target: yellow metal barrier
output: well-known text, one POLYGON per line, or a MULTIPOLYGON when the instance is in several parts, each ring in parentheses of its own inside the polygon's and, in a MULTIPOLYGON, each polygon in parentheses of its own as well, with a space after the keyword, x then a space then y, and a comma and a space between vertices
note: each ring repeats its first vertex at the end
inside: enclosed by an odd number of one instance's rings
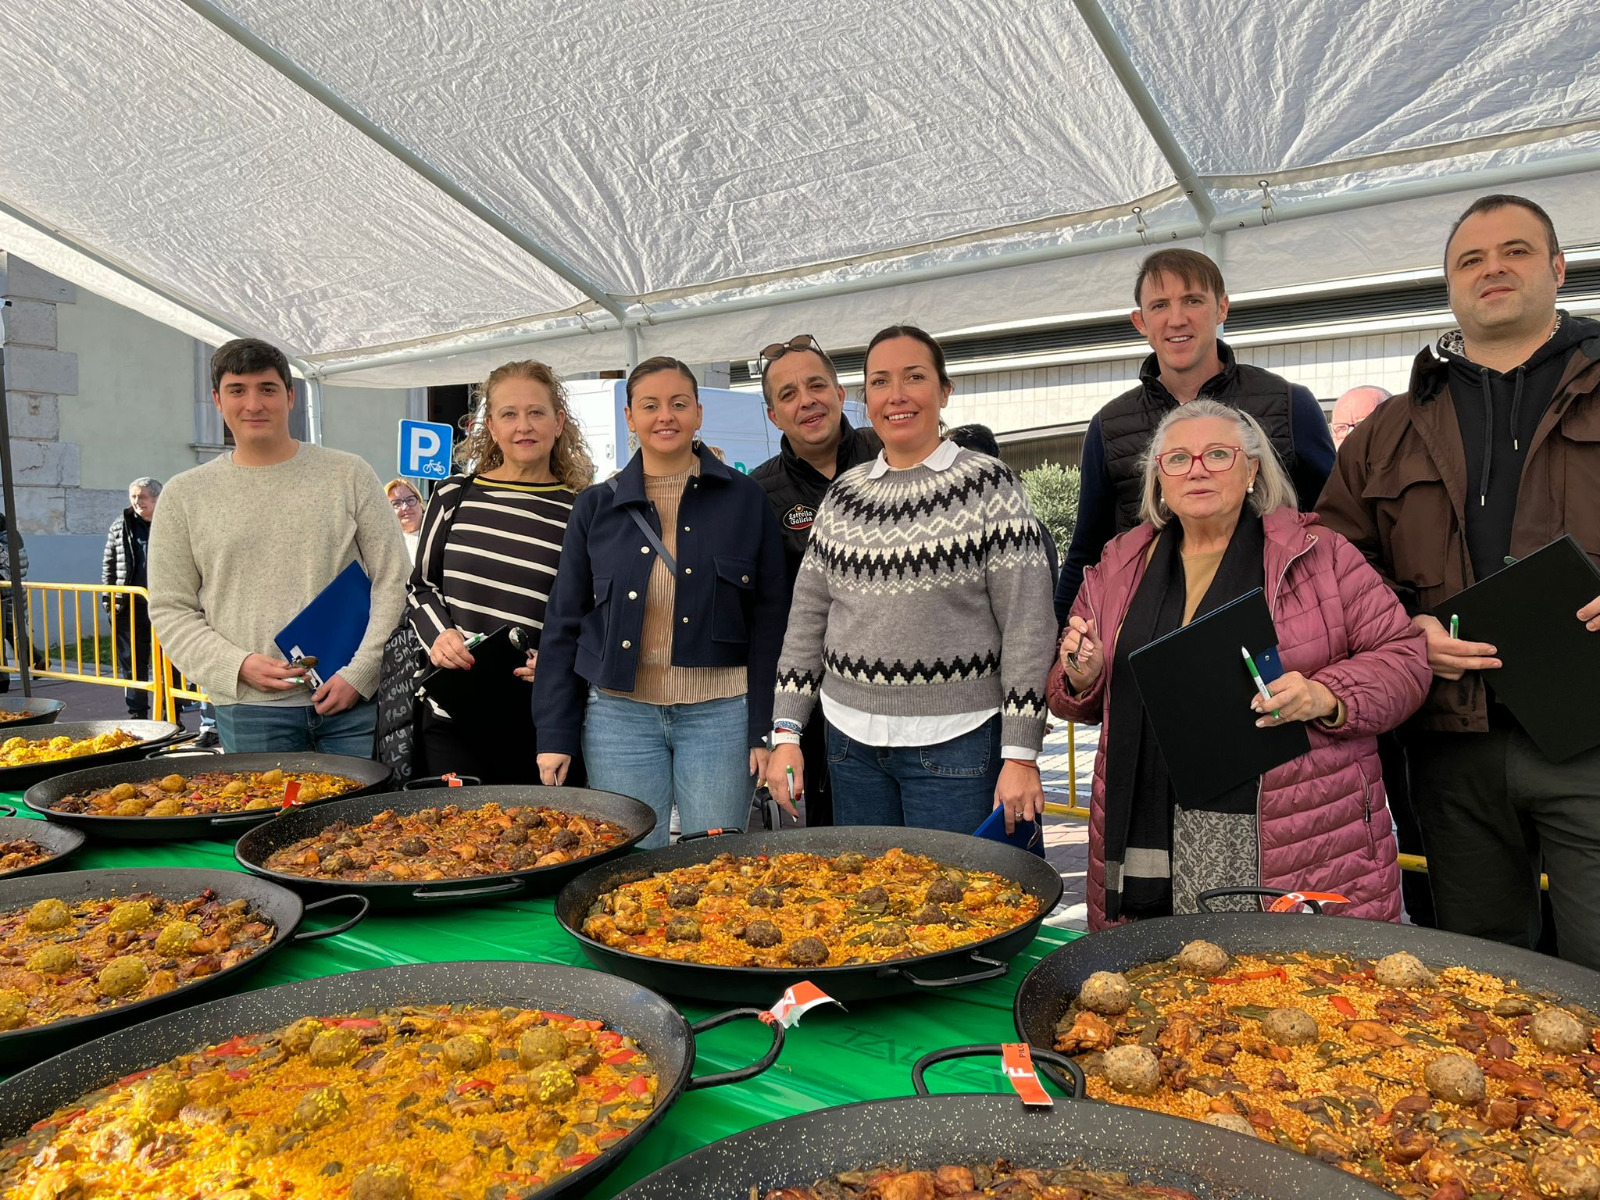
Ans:
MULTIPOLYGON (((152 716, 175 722, 180 699, 205 700, 206 696, 175 671, 152 628, 137 629, 134 617, 135 597, 148 604, 148 589, 118 585, 27 582, 23 583, 30 633, 49 650, 45 667, 30 672, 35 677, 91 683, 150 693, 152 716), (129 663, 136 670, 141 655, 148 655, 149 679, 137 679, 123 674, 118 652, 125 644, 130 648, 129 663), (110 618, 109 632, 101 631, 102 612, 110 618)), ((4 657, 5 649, 0 646, 0 672, 20 675, 20 668, 4 657)), ((9 595, 10 581, 0 580, 0 595, 9 595)))

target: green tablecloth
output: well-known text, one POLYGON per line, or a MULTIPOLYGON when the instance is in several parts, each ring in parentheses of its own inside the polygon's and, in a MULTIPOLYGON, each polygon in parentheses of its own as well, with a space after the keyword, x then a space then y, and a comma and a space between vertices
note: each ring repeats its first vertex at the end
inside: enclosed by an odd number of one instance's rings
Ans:
MULTIPOLYGON (((1010 1005, 1022 978, 1038 959, 1079 934, 1046 928, 1014 962, 1007 977, 945 993, 930 993, 854 1005, 848 1012, 829 1005, 813 1010, 791 1030, 779 1063, 752 1081, 684 1094, 660 1124, 591 1195, 606 1198, 663 1164, 713 1140, 775 1119, 827 1106, 910 1094, 909 1066, 929 1050, 957 1044, 1014 1039, 1010 1005)), ((577 942, 556 923, 552 898, 370 916, 347 933, 285 949, 240 985, 258 988, 349 971, 411 963, 465 960, 519 960, 587 966, 577 942)), ((238 868, 228 841, 187 841, 170 844, 91 842, 64 869, 125 868, 132 866, 238 868)), ((757 1059, 770 1043, 767 1030, 753 1022, 734 1022, 700 1038, 697 1074, 736 1067, 757 1059)), ((1004 1088, 997 1059, 957 1061, 936 1069, 937 1085, 948 1090, 989 1091, 1004 1088)), ((690 1001, 677 1006, 692 1021, 719 1010, 690 1001)), ((0 798, 30 816, 19 795, 0 798)), ((344 919, 342 910, 320 924, 344 919)))

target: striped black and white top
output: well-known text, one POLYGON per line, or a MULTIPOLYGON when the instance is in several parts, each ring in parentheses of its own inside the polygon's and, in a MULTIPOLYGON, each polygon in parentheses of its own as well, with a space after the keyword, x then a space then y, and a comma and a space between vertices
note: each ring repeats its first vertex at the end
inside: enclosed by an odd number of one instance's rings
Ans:
POLYGON ((564 534, 576 497, 574 492, 559 484, 540 485, 497 482, 477 477, 453 476, 433 490, 424 518, 418 555, 409 586, 408 618, 424 645, 429 646, 447 628, 454 627, 466 637, 489 633, 506 624, 540 630, 558 566, 564 534))

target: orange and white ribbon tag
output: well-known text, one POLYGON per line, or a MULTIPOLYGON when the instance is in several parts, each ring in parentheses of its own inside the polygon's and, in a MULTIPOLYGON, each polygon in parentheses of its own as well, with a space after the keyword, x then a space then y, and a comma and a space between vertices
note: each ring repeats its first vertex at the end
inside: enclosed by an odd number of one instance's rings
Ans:
POLYGON ((287 782, 281 807, 285 808, 300 805, 299 796, 301 788, 300 782, 296 780, 291 780, 287 782))
POLYGON ((1033 1066, 1030 1047, 1025 1043, 1006 1043, 1001 1046, 1003 1070, 1009 1083, 1025 1105, 1032 1107, 1052 1107, 1054 1102, 1041 1083, 1033 1066))
POLYGON ((801 981, 786 990, 781 999, 760 1017, 762 1021, 769 1024, 779 1022, 786 1028, 796 1025, 804 1014, 819 1005, 839 1003, 809 981, 801 981))
POLYGON ((460 787, 464 786, 462 779, 455 773, 445 773, 441 778, 443 782, 449 787, 460 787))
POLYGON ((1288 912, 1294 910, 1307 901, 1314 901, 1320 904, 1336 903, 1347 904, 1352 903, 1349 899, 1337 893, 1311 892, 1290 892, 1274 899, 1269 905, 1267 911, 1274 913, 1288 912))

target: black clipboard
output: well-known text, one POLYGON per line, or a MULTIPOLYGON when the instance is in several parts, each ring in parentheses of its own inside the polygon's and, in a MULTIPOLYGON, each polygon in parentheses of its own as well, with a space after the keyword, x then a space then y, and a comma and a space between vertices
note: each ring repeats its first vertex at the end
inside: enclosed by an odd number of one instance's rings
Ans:
POLYGON ((1277 645, 1278 639, 1262 589, 1257 588, 1130 654, 1130 663, 1180 804, 1195 806, 1310 751, 1310 741, 1303 722, 1294 721, 1270 728, 1255 727, 1260 715, 1249 706, 1257 691, 1240 650, 1245 647, 1253 656, 1277 645))
POLYGON ((1600 744, 1600 633, 1589 632, 1574 614, 1600 594, 1600 571, 1571 535, 1565 535, 1463 591, 1432 612, 1448 630, 1452 614, 1459 618, 1459 638, 1495 645, 1502 667, 1481 673, 1497 699, 1510 710, 1546 759, 1559 763, 1600 744))
POLYGON ((526 665, 526 652, 513 644, 513 626, 501 626, 468 648, 475 662, 470 670, 433 666, 423 673, 418 682, 419 692, 455 720, 483 725, 503 725, 513 709, 520 715, 531 711, 531 685, 515 676, 514 669, 526 665))

